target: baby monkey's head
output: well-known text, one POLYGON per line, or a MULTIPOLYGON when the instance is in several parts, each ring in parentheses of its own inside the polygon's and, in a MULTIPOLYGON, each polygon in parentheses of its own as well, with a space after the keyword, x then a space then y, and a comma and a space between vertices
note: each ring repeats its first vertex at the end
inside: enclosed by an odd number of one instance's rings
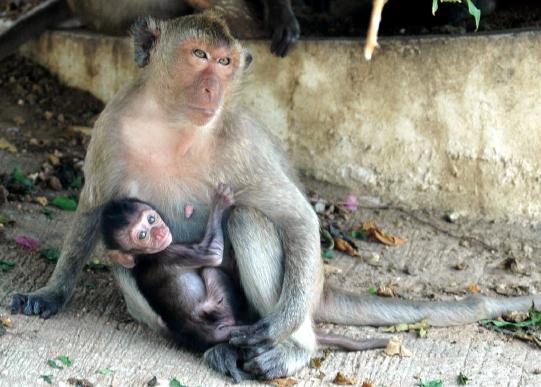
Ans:
POLYGON ((159 214, 150 204, 134 198, 126 198, 109 201, 104 207, 102 213, 101 229, 104 243, 107 249, 120 251, 132 254, 152 254, 162 251, 170 245, 172 241, 172 236, 168 227, 164 222, 159 214))

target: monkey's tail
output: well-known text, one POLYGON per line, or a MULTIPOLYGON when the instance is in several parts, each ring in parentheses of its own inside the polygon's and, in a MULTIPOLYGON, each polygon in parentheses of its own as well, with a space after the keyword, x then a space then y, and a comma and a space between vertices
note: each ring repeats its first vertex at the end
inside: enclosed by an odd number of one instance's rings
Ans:
POLYGON ((527 311, 534 305, 539 308, 541 304, 541 295, 504 298, 494 298, 477 295, 473 295, 457 301, 415 301, 373 296, 361 296, 357 294, 328 287, 325 287, 323 296, 314 317, 316 321, 348 325, 386 326, 404 323, 414 323, 426 319, 431 326, 444 326, 461 325, 475 322, 482 319, 491 319, 513 311, 527 311))
POLYGON ((47 0, 20 17, 17 21, 0 34, 0 60, 13 53, 23 44, 29 40, 38 37, 42 32, 48 28, 58 24, 67 19, 70 15, 70 11, 68 5, 65 0, 47 0))
POLYGON ((381 348, 385 348, 389 342, 389 339, 383 338, 379 338, 359 340, 349 338, 341 335, 329 334, 324 333, 316 331, 316 335, 318 344, 326 346, 338 347, 338 348, 349 351, 361 351, 381 348))

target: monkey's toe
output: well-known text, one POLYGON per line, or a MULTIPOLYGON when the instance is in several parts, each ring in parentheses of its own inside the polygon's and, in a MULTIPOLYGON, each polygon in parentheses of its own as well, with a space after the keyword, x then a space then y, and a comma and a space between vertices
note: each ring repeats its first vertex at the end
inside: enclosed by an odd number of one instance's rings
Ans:
POLYGON ((251 375, 238 368, 239 354, 239 350, 236 348, 228 344, 219 344, 207 350, 204 354, 204 358, 211 368, 220 373, 232 377, 235 383, 239 383, 244 379, 251 379, 251 375))
POLYGON ((33 315, 38 315, 43 318, 46 319, 59 312, 61 305, 59 302, 42 296, 29 294, 15 294, 12 299, 11 308, 12 314, 22 313, 28 316, 33 315))
POLYGON ((260 379, 270 380, 287 376, 287 368, 284 361, 284 357, 279 348, 275 347, 263 353, 244 364, 243 369, 256 377, 260 379))

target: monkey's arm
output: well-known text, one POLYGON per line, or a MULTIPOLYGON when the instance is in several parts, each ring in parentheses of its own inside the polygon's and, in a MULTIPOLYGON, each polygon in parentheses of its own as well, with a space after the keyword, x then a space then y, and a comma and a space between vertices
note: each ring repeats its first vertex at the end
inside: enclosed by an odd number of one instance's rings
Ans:
POLYGON ((47 318, 59 312, 71 296, 84 264, 95 246, 101 211, 97 209, 85 209, 84 202, 84 194, 82 193, 76 213, 64 242, 61 255, 53 273, 46 286, 32 293, 24 294, 18 293, 13 296, 11 308, 14 313, 22 312, 27 315, 38 315, 43 318, 47 318))
POLYGON ((275 55, 285 58, 293 46, 298 40, 300 35, 300 26, 293 12, 291 4, 291 0, 264 0, 265 11, 266 15, 266 21, 271 31, 272 35, 271 52, 275 55))
MULTIPOLYGON (((232 333, 231 344, 245 346, 267 343, 277 343, 286 338, 311 316, 312 304, 321 285, 321 265, 319 231, 319 225, 317 216, 304 196, 292 180, 281 171, 275 168, 271 177, 267 176, 264 181, 260 181, 257 187, 247 189, 237 200, 238 204, 255 208, 265 214, 276 227, 278 231, 283 251, 283 280, 278 301, 272 312, 248 329, 242 329, 232 333)), ((265 287, 271 285, 257 282, 257 278, 243 279, 243 286, 265 287)), ((253 256, 254 261, 258 256, 253 256)))

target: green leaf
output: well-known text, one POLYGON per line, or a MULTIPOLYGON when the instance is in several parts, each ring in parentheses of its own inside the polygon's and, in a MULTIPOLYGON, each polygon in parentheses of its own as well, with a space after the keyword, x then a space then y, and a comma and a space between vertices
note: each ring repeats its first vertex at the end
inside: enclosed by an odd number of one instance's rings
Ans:
POLYGON ((53 205, 63 210, 68 211, 75 211, 77 207, 77 202, 73 199, 66 197, 55 197, 51 203, 53 205))
POLYGON ((65 355, 61 355, 57 357, 57 361, 58 360, 65 365, 65 366, 70 367, 73 365, 73 361, 67 356, 65 355))
POLYGON ((99 369, 98 372, 99 374, 107 376, 112 374, 113 371, 109 368, 101 368, 103 369, 99 369))
POLYGON ((360 229, 358 230, 354 230, 350 232, 351 237, 362 240, 366 240, 366 235, 364 231, 365 230, 360 229))
POLYGON ((376 295, 377 291, 377 288, 375 287, 369 287, 368 289, 368 293, 374 295, 376 295))
POLYGON ((58 260, 60 256, 60 251, 57 249, 52 248, 48 249, 44 249, 40 251, 40 256, 50 263, 57 263, 58 260))
POLYGON ((147 386, 150 387, 154 387, 158 385, 158 381, 156 376, 154 376, 147 382, 147 386))
POLYGON ((474 17, 476 26, 476 31, 478 30, 481 13, 480 9, 478 9, 475 5, 472 0, 466 0, 468 8, 469 13, 474 17))
POLYGON ((420 382, 419 387, 443 387, 443 381, 441 380, 435 380, 431 381, 425 382, 422 381, 420 382))
POLYGON ((5 272, 11 271, 15 266, 16 265, 15 262, 0 260, 0 271, 5 272))
POLYGON ((461 372, 460 372, 458 376, 457 377, 457 381, 458 385, 466 385, 468 383, 469 379, 468 377, 461 372))
POLYGON ((19 183, 24 186, 26 190, 31 191, 34 187, 32 180, 25 176, 22 172, 19 167, 16 167, 12 172, 11 177, 15 182, 19 183))
POLYGON ((172 378, 169 383, 169 386, 172 387, 186 387, 186 386, 180 383, 176 378, 172 378))
POLYGON ((78 176, 71 182, 70 187, 71 188, 78 189, 82 187, 82 177, 80 176, 78 176))
POLYGON ((58 369, 63 369, 63 367, 57 364, 55 360, 48 360, 47 363, 51 368, 58 369))
POLYGON ((325 252, 324 250, 323 257, 326 259, 333 259, 335 258, 334 253, 330 250, 326 250, 325 252))
POLYGON ((53 375, 40 375, 39 377, 49 384, 53 384, 53 375))
POLYGON ((92 290, 97 288, 97 285, 94 283, 88 283, 87 285, 86 283, 86 287, 89 289, 93 289, 92 290))
POLYGON ((42 211, 42 212, 48 219, 52 219, 56 216, 55 215, 49 208, 44 207, 42 211))

